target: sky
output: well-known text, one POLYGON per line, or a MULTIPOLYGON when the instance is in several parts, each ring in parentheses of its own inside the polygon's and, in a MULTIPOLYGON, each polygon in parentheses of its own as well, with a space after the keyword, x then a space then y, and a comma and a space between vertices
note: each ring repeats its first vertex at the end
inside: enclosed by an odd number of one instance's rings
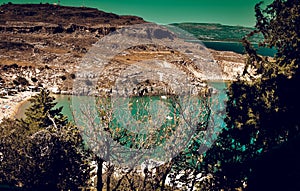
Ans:
MULTIPOLYGON (((60 5, 93 7, 108 12, 115 13, 121 15, 134 15, 142 17, 147 21, 154 22, 158 24, 166 24, 182 22, 214 23, 218 23, 228 25, 255 26, 254 5, 262 0, 60 0, 60 5)), ((57 0, 0 0, 0 4, 9 2, 16 3, 56 3, 59 1, 57 0)), ((265 4, 266 5, 272 2, 272 0, 264 0, 265 4)))

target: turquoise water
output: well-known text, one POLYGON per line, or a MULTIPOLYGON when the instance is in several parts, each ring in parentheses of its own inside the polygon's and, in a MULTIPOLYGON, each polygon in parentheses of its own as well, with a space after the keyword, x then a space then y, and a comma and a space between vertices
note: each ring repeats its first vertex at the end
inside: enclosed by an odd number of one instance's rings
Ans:
MULTIPOLYGON (((75 120, 77 125, 82 129, 83 137, 87 144, 94 147, 95 143, 101 145, 103 140, 107 140, 107 136, 115 142, 113 143, 124 147, 118 147, 114 151, 126 161, 130 161, 127 150, 132 150, 137 151, 146 149, 147 153, 143 157, 149 157, 161 161, 170 156, 178 149, 182 149, 182 146, 192 145, 195 139, 197 141, 197 145, 206 146, 202 148, 209 148, 217 138, 219 133, 226 126, 224 121, 225 115, 224 111, 226 107, 225 102, 227 98, 226 93, 226 83, 222 82, 210 82, 209 85, 217 89, 217 93, 208 98, 202 98, 190 96, 186 102, 182 102, 176 97, 166 96, 166 98, 162 96, 117 98, 116 97, 107 99, 90 97, 76 96, 57 96, 58 106, 66 105, 67 110, 64 110, 64 114, 73 117, 73 112, 75 115, 75 120), (174 146, 172 141, 176 142, 177 149, 165 153, 165 149, 174 146), (190 105, 189 109, 183 111, 193 111, 183 114, 181 108, 185 108, 190 105), (106 123, 106 119, 110 122, 103 125, 99 121, 106 123), (205 107, 204 103, 208 103, 209 107, 205 107), (174 105, 174 103, 184 103, 182 104, 174 105), (67 104, 72 104, 71 108, 67 104), (176 137, 173 141, 173 135, 176 137), (191 136, 195 138, 190 139, 191 136)), ((96 149, 94 152, 102 153, 96 149)))
MULTIPOLYGON (((57 102, 56 108, 57 107, 63 107, 62 112, 63 114, 67 116, 70 121, 74 121, 74 114, 72 106, 72 100, 79 101, 86 98, 80 97, 78 97, 70 95, 51 95, 55 97, 55 102, 57 102)), ((227 97, 226 92, 226 86, 228 85, 223 82, 209 82, 209 85, 213 87, 219 91, 219 95, 218 93, 217 98, 218 105, 215 107, 219 107, 221 110, 224 106, 225 108, 225 103, 224 103, 227 97)), ((19 109, 16 115, 16 118, 19 118, 24 117, 25 110, 29 107, 30 103, 27 101, 22 104, 19 109)), ((132 110, 132 113, 134 117, 135 115, 134 111, 136 111, 136 109, 132 110)), ((94 101, 94 99, 90 97, 87 99, 91 99, 91 101, 94 101)), ((140 113, 140 115, 146 115, 146 113, 140 113)), ((135 118, 140 120, 140 117, 135 118)), ((137 107, 137 104, 133 106, 137 107)), ((213 109, 217 109, 219 108, 215 108, 213 109)))
MULTIPOLYGON (((165 98, 161 96, 141 97, 135 97, 104 100, 102 98, 98 98, 83 96, 59 95, 55 95, 57 104, 56 107, 63 107, 62 113, 67 116, 70 121, 76 121, 76 125, 79 126, 82 131, 83 138, 88 145, 93 145, 96 143, 102 144, 102 138, 109 133, 110 138, 123 146, 121 151, 128 149, 137 149, 135 150, 146 149, 150 152, 144 156, 146 157, 151 156, 158 160, 165 160, 165 149, 174 146, 172 140, 172 135, 176 136, 176 149, 170 153, 166 153, 167 159, 178 149, 182 149, 182 146, 189 147, 196 141, 198 146, 206 146, 202 148, 209 148, 217 138, 219 133, 226 125, 224 121, 227 95, 226 94, 227 83, 221 82, 209 82, 210 86, 215 88, 217 93, 208 98, 189 97, 187 104, 180 104, 176 105, 173 103, 181 103, 177 97, 169 97, 165 98), (107 111, 113 111, 108 128, 105 126, 99 126, 100 122, 107 111), (190 106, 192 112, 182 116, 181 108, 186 108, 186 106, 190 106), (100 107, 104 104, 95 104, 101 102, 108 103, 108 107, 100 107), (91 118, 95 125, 89 123, 91 118), (208 103, 209 107, 205 107, 204 103, 208 103), (108 110, 100 108, 109 108, 108 110)), ((125 151, 124 160, 128 157, 125 151)), ((28 107, 28 102, 24 106, 28 107)))
POLYGON ((73 121, 74 119, 73 120, 72 105, 72 96, 68 95, 55 95, 56 100, 55 100, 57 103, 56 107, 61 107, 61 106, 63 107, 62 112, 65 116, 67 116, 69 121, 73 121))
MULTIPOLYGON (((60 107, 63 106, 63 108, 62 113, 67 116, 70 121, 73 121, 73 117, 72 98, 73 96, 73 99, 78 99, 78 101, 81 99, 77 98, 75 97, 77 96, 63 95, 55 95, 56 100, 55 100, 57 103, 56 107, 60 107)), ((218 103, 219 103, 217 107, 223 108, 225 105, 224 101, 225 101, 227 97, 226 92, 227 84, 226 84, 223 82, 209 82, 209 85, 213 87, 219 91, 220 93, 216 96, 218 96, 217 99, 218 103)), ((141 112, 139 116, 144 115, 146 114, 141 112)), ((137 110, 133 108, 132 112, 133 112, 137 110)), ((135 116, 134 112, 133 115, 134 116, 135 116)), ((137 108, 137 105, 133 105, 136 106, 137 108)), ((218 108, 213 108, 216 109, 218 108)), ((137 119, 139 118, 138 116, 137 119)), ((89 99, 91 99, 90 97, 89 99)), ((136 97, 135 99, 137 99, 136 97)), ((82 97, 81 98, 82 100, 82 97)))
MULTIPOLYGON (((243 43, 237 42, 217 41, 203 41, 204 45, 208 48, 221 51, 232 51, 240 54, 244 54, 244 48, 242 44, 243 43)), ((258 45, 256 44, 254 44, 254 48, 257 49, 258 54, 265 56, 269 56, 273 57, 276 53, 276 50, 274 49, 266 48, 262 47, 258 47, 258 45)))

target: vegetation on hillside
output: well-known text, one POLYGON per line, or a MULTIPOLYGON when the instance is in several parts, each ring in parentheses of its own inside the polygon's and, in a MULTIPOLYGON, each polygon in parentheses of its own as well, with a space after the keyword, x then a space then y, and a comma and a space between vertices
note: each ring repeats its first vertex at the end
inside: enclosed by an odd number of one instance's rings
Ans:
MULTIPOLYGON (((235 26, 231 26, 219 24, 207 23, 174 23, 170 25, 172 25, 180 28, 194 35, 194 36, 200 40, 207 41, 227 41, 240 42, 244 36, 245 36, 254 30, 255 29, 251 27, 235 26)), ((251 36, 251 41, 256 43, 262 40, 263 35, 256 35, 252 37, 251 36)))

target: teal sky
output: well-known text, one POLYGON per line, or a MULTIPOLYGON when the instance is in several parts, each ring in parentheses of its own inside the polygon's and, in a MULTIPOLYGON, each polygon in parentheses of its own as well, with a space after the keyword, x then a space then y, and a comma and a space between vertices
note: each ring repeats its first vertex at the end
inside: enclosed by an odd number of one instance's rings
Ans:
MULTIPOLYGON (((122 15, 134 15, 142 17, 146 20, 160 24, 167 24, 177 22, 188 22, 211 23, 218 23, 230 25, 255 26, 254 8, 255 4, 261 0, 98 0, 60 0, 61 5, 76 6, 84 6, 97 8, 107 12, 111 12, 122 15)), ((0 0, 0 4, 9 2, 16 3, 55 3, 58 1, 52 0, 0 0)), ((263 0, 267 4, 272 3, 272 0, 263 0)))

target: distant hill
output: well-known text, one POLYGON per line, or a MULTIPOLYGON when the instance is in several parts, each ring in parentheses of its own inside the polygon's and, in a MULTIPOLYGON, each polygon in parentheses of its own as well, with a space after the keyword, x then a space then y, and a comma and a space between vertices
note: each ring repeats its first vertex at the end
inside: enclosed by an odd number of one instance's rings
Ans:
MULTIPOLYGON (((248 34, 255 29, 250 27, 236 26, 231 26, 218 24, 208 23, 174 23, 170 25, 172 25, 180 28, 192 34, 197 38, 200 40, 205 41, 222 41, 239 42, 244 36, 248 34)), ((251 39, 251 41, 256 43, 262 39, 262 36, 260 36, 256 35, 255 37, 251 39)))
MULTIPOLYGON (((212 49, 220 51, 232 51, 240 54, 244 54, 244 48, 241 42, 242 38, 254 30, 255 29, 250 27, 236 26, 231 26, 219 24, 209 23, 173 23, 171 25, 182 29, 193 35, 196 38, 203 42, 206 47, 212 49)), ((263 35, 256 35, 249 39, 257 50, 259 54, 266 56, 274 56, 277 50, 264 47, 259 47, 258 45, 263 39, 263 35)))

